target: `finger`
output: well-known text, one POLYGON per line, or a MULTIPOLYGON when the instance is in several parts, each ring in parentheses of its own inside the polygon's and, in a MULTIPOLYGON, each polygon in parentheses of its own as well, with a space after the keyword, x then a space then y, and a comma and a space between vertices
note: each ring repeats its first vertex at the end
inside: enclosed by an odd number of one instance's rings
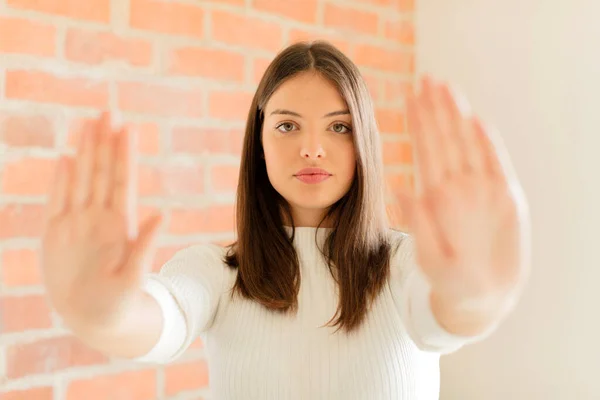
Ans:
POLYGON ((490 127, 485 127, 479 118, 473 117, 473 125, 481 151, 483 162, 484 171, 496 178, 501 178, 504 180, 513 175, 513 169, 509 157, 508 152, 504 146, 499 135, 490 127))
POLYGON ((51 185, 48 203, 46 209, 46 219, 50 220, 59 216, 67 209, 68 205, 70 178, 69 162, 66 156, 60 156, 57 163, 55 175, 51 185))
POLYGON ((415 184, 417 193, 419 196, 422 190, 423 181, 432 179, 429 177, 424 177, 424 174, 428 171, 423 171, 422 165, 428 161, 428 155, 423 147, 422 139, 418 133, 422 128, 420 122, 416 104, 417 100, 413 94, 408 94, 406 100, 407 126, 413 144, 412 148, 414 154, 416 171, 415 172, 416 180, 415 184))
POLYGON ((111 207, 127 217, 129 238, 133 238, 137 236, 137 219, 136 198, 135 193, 137 186, 135 141, 136 134, 128 129, 122 128, 117 134, 115 138, 115 154, 112 198, 111 201, 111 207))
POLYGON ((132 244, 126 261, 123 267, 124 269, 122 272, 130 279, 138 279, 141 274, 150 268, 150 262, 151 248, 156 236, 162 220, 162 216, 159 213, 148 218, 140 228, 140 233, 137 239, 132 244))
POLYGON ((110 116, 105 113, 98 123, 97 127, 98 131, 97 152, 97 156, 95 160, 93 179, 93 187, 92 202, 97 205, 102 206, 107 206, 112 184, 112 172, 114 161, 114 142, 111 124, 110 116))
POLYGON ((71 194, 72 197, 70 202, 73 207, 84 207, 87 203, 90 197, 95 158, 96 133, 94 123, 86 126, 81 130, 75 163, 74 178, 71 194))
POLYGON ((460 164, 463 170, 469 172, 482 170, 481 157, 475 136, 475 133, 472 124, 470 123, 471 107, 466 98, 458 89, 445 86, 443 92, 443 98, 450 115, 453 122, 451 132, 459 153, 460 164))
POLYGON ((413 215, 413 233, 419 250, 417 253, 419 256, 418 263, 422 266, 437 266, 436 260, 447 259, 449 251, 449 247, 436 223, 435 218, 430 210, 426 201, 420 201, 415 204, 413 215))
POLYGON ((449 138, 444 135, 441 129, 437 115, 437 104, 435 100, 436 94, 436 84, 431 78, 427 77, 423 79, 423 86, 421 98, 421 119, 424 128, 422 132, 426 146, 430 148, 432 156, 433 163, 428 166, 433 170, 432 173, 440 182, 448 173, 448 163, 446 151, 448 144, 449 138))
POLYGON ((439 171, 433 167, 436 161, 430 139, 429 141, 426 132, 427 126, 423 120, 423 112, 420 98, 410 94, 407 98, 407 110, 408 128, 413 137, 417 171, 419 178, 419 185, 417 185, 418 191, 420 192, 438 184, 440 180, 439 171))
POLYGON ((461 152, 460 145, 455 138, 454 132, 455 126, 454 116, 452 114, 444 97, 445 85, 436 85, 433 95, 433 99, 435 106, 435 117, 443 139, 442 148, 445 154, 446 165, 445 170, 446 176, 451 176, 460 172, 461 168, 461 152))

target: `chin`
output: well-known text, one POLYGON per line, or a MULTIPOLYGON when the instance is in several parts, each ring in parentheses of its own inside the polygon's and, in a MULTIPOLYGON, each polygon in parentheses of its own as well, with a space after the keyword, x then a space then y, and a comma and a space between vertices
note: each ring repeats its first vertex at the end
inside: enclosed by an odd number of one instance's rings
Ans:
POLYGON ((328 209, 342 198, 346 194, 348 189, 341 187, 338 185, 325 184, 309 185, 296 182, 292 184, 283 184, 276 182, 273 186, 278 193, 294 208, 298 209, 320 211, 328 209))
POLYGON ((328 193, 318 193, 311 191, 304 191, 306 192, 289 194, 289 196, 284 196, 290 204, 297 208, 309 210, 323 210, 329 208, 339 200, 342 196, 337 196, 336 194, 328 193))

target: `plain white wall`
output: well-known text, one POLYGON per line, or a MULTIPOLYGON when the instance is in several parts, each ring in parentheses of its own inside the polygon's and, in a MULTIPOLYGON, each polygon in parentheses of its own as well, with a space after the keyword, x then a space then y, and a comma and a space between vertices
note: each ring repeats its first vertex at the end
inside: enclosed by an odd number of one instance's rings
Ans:
POLYGON ((474 110, 499 129, 527 194, 532 215, 534 268, 528 288, 516 310, 488 340, 442 358, 442 400, 551 400, 600 399, 600 250, 598 229, 600 225, 600 17, 600 2, 592 0, 553 1, 549 0, 417 0, 417 68, 420 73, 426 72, 458 85, 471 101, 474 110))

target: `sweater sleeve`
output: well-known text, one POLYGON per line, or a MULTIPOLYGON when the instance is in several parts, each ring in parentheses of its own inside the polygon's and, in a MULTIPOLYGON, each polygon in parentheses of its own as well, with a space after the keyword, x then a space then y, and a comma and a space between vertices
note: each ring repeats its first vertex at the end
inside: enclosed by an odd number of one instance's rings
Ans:
POLYGON ((159 305, 163 316, 163 329, 159 339, 155 345, 148 353, 132 360, 136 362, 166 364, 179 358, 199 335, 210 328, 216 314, 223 288, 225 264, 222 260, 224 253, 222 248, 213 244, 190 246, 179 251, 156 273, 147 274, 143 288, 149 295, 155 298, 159 305))
POLYGON ((476 336, 461 336, 449 332, 442 327, 437 320, 431 308, 430 299, 431 288, 427 278, 415 262, 414 240, 410 235, 400 232, 394 232, 392 241, 393 251, 391 261, 391 289, 395 304, 409 335, 418 348, 422 350, 442 354, 448 354, 456 351, 465 345, 482 340, 490 334, 492 329, 476 336))

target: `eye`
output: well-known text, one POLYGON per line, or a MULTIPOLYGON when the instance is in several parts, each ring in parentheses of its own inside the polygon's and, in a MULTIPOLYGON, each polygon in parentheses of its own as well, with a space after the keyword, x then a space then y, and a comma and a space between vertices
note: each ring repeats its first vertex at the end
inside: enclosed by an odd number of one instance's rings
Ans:
POLYGON ((293 123, 289 122, 284 122, 276 126, 276 129, 281 132, 284 133, 286 133, 292 131, 295 126, 293 123), (281 130, 282 126, 284 129, 285 130, 281 130))
POLYGON ((340 123, 334 123, 332 126, 332 130, 337 133, 344 134, 342 133, 347 133, 351 132, 351 128, 348 126, 344 124, 340 123))

